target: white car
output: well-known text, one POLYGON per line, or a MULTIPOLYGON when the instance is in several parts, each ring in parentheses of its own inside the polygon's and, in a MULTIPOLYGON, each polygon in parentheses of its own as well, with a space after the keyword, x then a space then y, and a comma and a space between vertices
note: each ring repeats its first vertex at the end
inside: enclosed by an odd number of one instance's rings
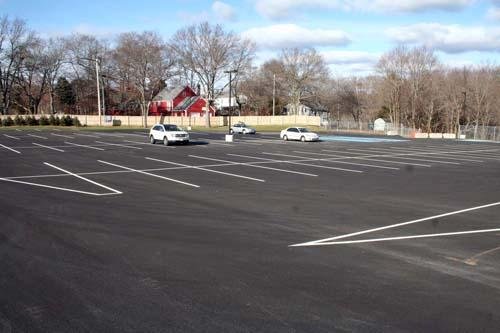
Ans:
POLYGON ((232 125, 230 131, 231 134, 235 133, 248 134, 255 134, 256 132, 257 131, 253 128, 249 127, 244 123, 240 123, 242 122, 232 125))
POLYGON ((280 138, 286 141, 289 140, 299 140, 303 142, 308 141, 317 141, 319 140, 319 136, 315 133, 311 132, 306 128, 302 127, 290 127, 286 129, 285 129, 280 132, 280 138))
POLYGON ((189 143, 189 134, 185 131, 173 124, 156 124, 150 129, 149 138, 151 144, 155 144, 157 140, 158 141, 163 141, 164 145, 168 145, 174 143, 185 143, 185 144, 189 143))

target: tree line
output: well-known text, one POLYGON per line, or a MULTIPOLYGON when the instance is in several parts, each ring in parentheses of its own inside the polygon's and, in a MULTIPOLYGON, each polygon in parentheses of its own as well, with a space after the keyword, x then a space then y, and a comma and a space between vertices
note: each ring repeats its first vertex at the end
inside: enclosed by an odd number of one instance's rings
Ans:
POLYGON ((2 16, 0 22, 0 114, 98 114, 98 107, 107 114, 147 115, 148 105, 156 94, 166 86, 188 85, 198 87, 203 97, 212 102, 228 88, 228 70, 233 72, 232 90, 240 113, 250 115, 297 114, 305 104, 313 112, 326 112, 331 122, 342 120, 365 122, 381 117, 395 124, 431 132, 436 131, 455 132, 459 125, 500 125, 499 67, 492 64, 454 68, 442 63, 431 48, 398 46, 384 54, 376 64, 376 72, 369 76, 333 77, 323 57, 313 48, 296 48, 284 49, 274 58, 255 66, 256 47, 253 41, 245 39, 221 26, 206 22, 179 29, 167 40, 152 31, 123 33, 112 39, 105 39, 90 35, 78 34, 55 38, 43 38, 22 20, 2 16), (97 86, 103 102, 97 105, 97 86))

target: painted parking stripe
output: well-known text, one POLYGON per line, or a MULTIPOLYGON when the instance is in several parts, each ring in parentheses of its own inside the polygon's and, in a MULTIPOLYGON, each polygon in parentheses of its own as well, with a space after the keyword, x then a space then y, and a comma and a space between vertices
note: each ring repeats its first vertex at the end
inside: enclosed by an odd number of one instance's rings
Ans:
POLYGON ((105 188, 111 191, 110 193, 97 193, 66 188, 47 185, 28 182, 22 181, 6 178, 0 178, 1 181, 5 181, 14 183, 18 183, 32 186, 52 189, 70 192, 89 195, 96 196, 107 196, 111 195, 122 194, 122 192, 116 190, 106 186, 90 180, 79 175, 72 173, 61 168, 55 166, 46 162, 44 164, 52 167, 64 172, 67 175, 71 175, 89 182, 101 187, 105 188))
POLYGON ((86 178, 79 175, 66 170, 46 162, 44 162, 44 164, 51 167, 68 174, 78 178, 95 185, 108 190, 116 194, 121 194, 123 193, 119 191, 112 188, 86 178))
POLYGON ((178 183, 192 187, 198 188, 201 186, 186 182, 185 182, 175 179, 162 176, 143 171, 112 163, 100 160, 98 160, 98 162, 109 165, 119 168, 131 171, 161 179, 167 180, 173 182, 178 183))
POLYGON ((74 136, 64 135, 52 133, 49 133, 54 136, 67 138, 72 139, 74 139, 74 136))
MULTIPOLYGON (((413 157, 392 156, 386 156, 392 158, 406 160, 412 160, 428 162, 440 164, 446 164, 459 165, 462 164, 458 162, 444 161, 431 159, 420 157, 421 158, 413 157)), ((369 152, 373 151, 382 153, 389 154, 393 151, 389 149, 375 148, 366 148, 371 150, 369 152)))
POLYGON ((16 150, 6 146, 2 144, 0 144, 0 146, 8 150, 16 153, 21 154, 20 152, 16 150))
POLYGON ((48 149, 57 151, 62 152, 64 152, 64 150, 48 146, 43 145, 36 143, 31 143, 34 145, 48 149))
MULTIPOLYGON (((366 153, 343 151, 332 150, 326 149, 324 149, 321 151, 330 152, 348 154, 353 155, 357 155, 353 157, 345 157, 348 158, 367 158, 371 159, 373 157, 381 157, 392 158, 397 159, 403 156, 420 156, 423 154, 419 153, 400 153, 392 154, 394 153, 374 154, 368 154, 367 155, 366 150, 358 149, 358 151, 361 151, 366 153)), ((389 161, 386 162, 390 162, 399 163, 391 160, 389 161)), ((420 166, 425 166, 430 167, 430 165, 422 165, 420 166)), ((408 150, 404 149, 402 150, 406 151, 408 150)), ((444 158, 440 156, 439 156, 439 158, 444 158)), ((353 149, 347 149, 350 150, 355 150, 353 149)), ((338 155, 336 156, 340 156, 342 155, 338 155)), ((405 163, 400 163, 403 164, 405 163)))
POLYGON ((309 160, 310 161, 323 161, 335 163, 346 164, 360 166, 375 168, 387 169, 392 170, 401 170, 399 169, 401 168, 376 165, 360 163, 348 162, 344 161, 332 160, 328 158, 313 158, 296 155, 283 154, 277 153, 273 153, 263 152, 262 154, 275 156, 279 156, 295 158, 303 159, 305 161, 309 160))
POLYGON ((20 138, 12 136, 5 134, 4 135, 4 136, 12 139, 19 140, 20 140, 20 138))
POLYGON ((42 131, 39 129, 34 129, 35 131, 40 132, 42 131))
POLYGON ((241 175, 237 174, 219 171, 206 168, 197 166, 192 166, 184 164, 173 162, 146 157, 146 159, 174 165, 182 166, 187 168, 191 168, 199 170, 203 170, 209 172, 226 175, 234 177, 252 180, 260 182, 265 182, 265 180, 246 176, 241 175))
POLYGON ((103 145, 116 146, 122 147, 135 149, 139 149, 139 150, 143 148, 133 146, 120 144, 112 143, 107 143, 99 141, 95 141, 95 142, 103 145))
POLYGON ((454 232, 443 233, 429 234, 420 235, 402 236, 381 238, 377 238, 358 240, 344 241, 322 242, 318 243, 314 243, 307 245, 292 245, 292 247, 297 246, 317 246, 340 245, 351 244, 368 243, 388 241, 401 240, 413 239, 426 238, 440 237, 462 235, 466 235, 482 233, 486 233, 499 232, 500 228, 494 229, 488 229, 454 232))
POLYGON ((146 142, 140 142, 128 140, 124 140, 124 142, 133 143, 133 144, 142 145, 155 146, 167 148, 171 149, 175 149, 177 147, 167 146, 163 145, 165 144, 159 145, 157 145, 146 142))
POLYGON ((358 173, 363 173, 363 171, 359 170, 348 169, 335 167, 331 167, 322 165, 309 164, 300 162, 293 161, 277 160, 267 158, 263 158, 251 156, 236 154, 227 154, 227 155, 246 158, 272 162, 279 163, 287 163, 291 164, 304 166, 311 167, 327 169, 349 172, 358 173))
POLYGON ((49 138, 45 137, 31 134, 26 134, 29 136, 33 137, 47 140, 49 138))
POLYGON ((439 152, 442 151, 447 153, 451 153, 455 152, 458 154, 467 154, 484 155, 490 157, 500 157, 498 151, 500 150, 486 147, 483 148, 475 147, 480 149, 471 149, 468 147, 433 147, 425 146, 423 147, 414 147, 411 149, 423 151, 428 151, 430 150, 439 152))
POLYGON ((404 151, 409 153, 402 154, 398 154, 395 156, 425 156, 430 155, 433 157, 437 157, 441 159, 460 161, 473 162, 482 163, 485 161, 471 158, 459 157, 454 155, 450 156, 454 152, 445 152, 439 151, 441 152, 432 151, 430 152, 426 150, 411 148, 406 149, 397 147, 390 147, 391 149, 399 151, 400 150, 404 151))
POLYGON ((427 217, 410 221, 399 223, 381 227, 365 230, 333 237, 303 243, 291 245, 292 246, 310 246, 319 243, 334 241, 341 239, 379 231, 408 225, 422 222, 436 219, 449 216, 460 214, 468 212, 487 208, 500 205, 500 202, 496 202, 488 204, 455 211, 427 217))
MULTIPOLYGON (((219 162, 228 163, 232 165, 239 165, 258 168, 266 169, 276 171, 294 174, 297 174, 307 176, 316 177, 319 175, 307 173, 290 170, 277 168, 263 166, 261 165, 257 165, 257 163, 270 163, 268 162, 250 162, 248 163, 236 162, 225 160, 211 158, 194 155, 187 155, 190 157, 201 159, 210 160, 219 162)), ((276 162, 271 162, 274 163, 276 162)))
POLYGON ((79 147, 82 147, 95 150, 103 151, 105 150, 101 148, 88 145, 76 144, 77 143, 67 142, 68 141, 64 142, 66 144, 79 147))
POLYGON ((97 138, 101 138, 101 136, 89 134, 75 133, 73 134, 75 135, 88 137, 97 138))
MULTIPOLYGON (((331 160, 357 159, 364 160, 374 161, 378 162, 387 163, 418 166, 423 167, 431 167, 431 165, 425 164, 415 163, 411 163, 398 161, 386 160, 376 159, 375 157, 381 156, 382 157, 392 157, 385 155, 365 155, 357 153, 343 151, 339 153, 355 155, 357 156, 349 156, 334 154, 314 153, 310 152, 298 151, 294 151, 295 153, 308 154, 322 156, 328 156, 332 157, 331 160)), ((321 151, 333 152, 338 153, 338 151, 324 150, 321 151)))
POLYGON ((204 138, 200 138, 197 140, 201 140, 209 142, 211 144, 227 146, 229 146, 233 147, 234 145, 235 144, 230 144, 218 142, 215 140, 204 138))

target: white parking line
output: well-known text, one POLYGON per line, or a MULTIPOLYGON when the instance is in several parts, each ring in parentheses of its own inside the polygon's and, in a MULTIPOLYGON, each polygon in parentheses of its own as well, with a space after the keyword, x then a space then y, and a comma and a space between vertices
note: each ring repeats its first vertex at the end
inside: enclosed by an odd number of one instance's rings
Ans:
POLYGON ((67 138, 72 139, 74 139, 74 136, 64 135, 52 133, 49 133, 54 136, 67 138))
POLYGON ((39 129, 34 129, 35 131, 40 132, 42 131, 39 129))
POLYGON ((112 191, 111 193, 104 193, 102 194, 90 192, 71 189, 53 186, 22 181, 6 178, 0 178, 1 181, 4 181, 29 185, 33 186, 38 187, 53 189, 64 191, 77 193, 90 195, 95 196, 106 196, 111 195, 122 194, 122 192, 118 191, 106 186, 90 180, 79 175, 70 172, 63 169, 50 164, 44 161, 44 164, 62 171, 66 174, 71 175, 89 182, 112 191))
POLYGON ((278 163, 287 163, 297 165, 312 167, 318 168, 329 169, 333 170, 349 172, 358 173, 363 173, 363 171, 359 170, 348 169, 319 165, 303 163, 294 161, 276 160, 272 159, 264 158, 250 156, 237 154, 227 154, 227 155, 246 158, 260 160, 278 163))
MULTIPOLYGON (((476 162, 480 163, 484 162, 483 160, 489 158, 484 158, 481 156, 467 156, 466 152, 462 150, 446 151, 440 151, 432 150, 430 153, 428 149, 415 148, 406 149, 406 151, 412 152, 421 156, 428 155, 432 155, 442 159, 450 159, 458 161, 476 162), (454 157, 450 157, 450 155, 453 156, 454 157)), ((397 149, 401 151, 401 148, 397 149)), ((396 148, 390 147, 394 149, 396 148)))
POLYGON ((16 153, 21 154, 20 152, 16 150, 6 146, 2 144, 0 144, 0 146, 6 149, 16 153))
MULTIPOLYGON (((406 160, 412 160, 428 162, 440 164, 446 164, 459 165, 462 163, 457 162, 443 161, 424 158, 409 157, 393 156, 389 156, 392 158, 406 160)), ((392 152, 393 151, 389 149, 375 148, 366 148, 370 150, 370 152, 373 151, 382 153, 387 154, 392 152)))
POLYGON ((33 137, 47 140, 49 138, 45 137, 31 134, 26 134, 29 136, 33 137))
MULTIPOLYGON (((190 157, 201 159, 210 160, 219 162, 228 163, 232 165, 239 165, 258 168, 266 169, 276 171, 295 174, 298 174, 306 176, 317 177, 318 175, 308 173, 300 172, 289 170, 270 167, 263 166, 259 165, 255 165, 258 163, 271 163, 269 162, 254 162, 246 163, 236 162, 225 160, 211 158, 194 155, 187 155, 190 157)), ((276 162, 271 162, 274 163, 276 162)))
POLYGON ((12 136, 5 134, 4 135, 4 136, 12 139, 19 140, 20 140, 20 138, 12 136))
POLYGON ((120 168, 131 171, 150 176, 178 183, 193 187, 199 188, 201 186, 193 184, 174 179, 166 177, 161 176, 147 172, 127 167, 100 160, 98 160, 98 162, 120 168))
MULTIPOLYGON (((485 161, 483 161, 470 158, 464 159, 466 157, 459 158, 455 157, 451 158, 452 157, 447 157, 448 155, 453 154, 460 155, 456 153, 465 152, 469 151, 467 150, 445 151, 437 151, 427 152, 427 150, 420 149, 416 148, 409 148, 407 149, 395 147, 391 147, 392 149, 396 149, 396 148, 400 150, 402 149, 408 151, 414 151, 411 153, 406 155, 416 156, 417 155, 439 155, 439 158, 444 158, 451 159, 464 161, 483 162, 485 161), (446 155, 444 156, 441 155, 446 155)), ((480 151, 495 151, 498 149, 484 149, 480 151)))
MULTIPOLYGON (((348 156, 333 154, 316 153, 300 151, 293 151, 296 153, 315 155, 322 156, 330 156, 332 161, 338 160, 351 159, 357 159, 373 161, 385 163, 389 163, 406 165, 410 165, 424 167, 431 167, 431 165, 414 163, 410 163, 397 161, 375 159, 374 157, 378 156, 385 157, 392 157, 387 155, 368 155, 364 156, 363 154, 346 152, 343 151, 339 153, 350 154, 354 154, 357 156, 348 156)), ((329 152, 332 150, 321 150, 329 152)), ((333 151, 337 153, 337 151, 333 151)))
POLYGON ((386 156, 418 156, 425 157, 428 155, 432 155, 432 157, 436 157, 440 159, 471 162, 483 163, 484 161, 483 160, 471 159, 467 158, 451 157, 448 155, 449 151, 444 157, 442 152, 437 154, 433 152, 428 152, 421 150, 415 150, 406 148, 394 147, 390 147, 391 149, 396 150, 401 150, 406 152, 408 153, 400 153, 388 155, 386 156))
POLYGON ((74 133, 73 134, 75 135, 88 137, 97 138, 101 138, 101 136, 88 134, 74 133))
POLYGON ((421 235, 403 236, 393 237, 368 239, 347 241, 341 241, 325 242, 317 243, 306 245, 291 245, 291 247, 308 246, 320 246, 335 245, 350 244, 367 243, 387 241, 400 240, 413 239, 426 238, 439 237, 460 235, 464 235, 482 233, 500 232, 500 227, 495 229, 487 229, 467 231, 455 232, 428 234, 421 235))
POLYGON ((64 172, 78 178, 90 183, 91 183, 100 187, 108 190, 116 194, 121 194, 123 193, 112 188, 96 182, 86 178, 79 175, 66 170, 51 164, 44 162, 44 164, 63 172, 64 172))
POLYGON ((31 143, 34 145, 49 149, 61 152, 64 152, 64 150, 48 146, 43 145, 36 143, 31 143))
POLYGON ((235 177, 240 178, 252 180, 260 182, 265 182, 265 180, 246 176, 230 173, 214 170, 202 167, 186 165, 186 164, 177 163, 168 161, 161 160, 153 158, 146 157, 146 159, 154 161, 181 166, 188 168, 198 169, 199 170, 203 170, 209 172, 226 175, 235 177))
POLYGON ((215 140, 204 138, 200 138, 197 140, 201 140, 209 142, 211 144, 227 146, 229 146, 233 147, 234 145, 235 144, 230 144, 222 143, 218 142, 215 140))
POLYGON ((145 142, 140 142, 128 140, 122 140, 125 142, 141 145, 155 146, 167 148, 171 149, 175 149, 177 147, 168 146, 163 145, 165 144, 159 145, 153 144, 145 142))
POLYGON ((322 243, 326 242, 335 241, 339 239, 347 238, 373 232, 404 226, 417 223, 440 218, 448 216, 460 214, 471 211, 478 210, 500 205, 500 202, 496 202, 488 204, 469 208, 450 212, 432 216, 414 220, 395 224, 361 231, 338 236, 317 240, 299 244, 289 245, 294 247, 303 246, 309 246, 318 245, 318 243, 322 243))
POLYGON ((67 142, 67 141, 63 143, 71 145, 73 146, 82 147, 86 148, 91 149, 102 151, 104 151, 104 149, 88 145, 76 144, 77 143, 67 142))
POLYGON ((400 168, 394 167, 383 166, 368 164, 349 162, 334 160, 332 160, 328 158, 310 158, 302 156, 276 153, 270 153, 264 152, 261 154, 276 156, 281 156, 286 157, 297 158, 302 159, 297 161, 322 161, 336 163, 353 165, 360 166, 368 167, 385 169, 394 170, 400 170, 400 168))
MULTIPOLYGON (((494 156, 488 155, 484 155, 489 153, 487 152, 478 153, 462 150, 448 150, 446 151, 432 150, 433 153, 453 154, 453 156, 457 156, 466 161, 477 161, 469 157, 475 158, 479 158, 483 160, 486 159, 499 160, 499 158, 494 156)), ((412 148, 411 151, 422 152, 428 152, 428 150, 427 149, 417 148, 412 148)))
POLYGON ((15 129, 16 131, 21 132, 23 131, 19 129, 15 129))
POLYGON ((95 142, 103 145, 118 146, 128 148, 137 149, 141 149, 143 148, 127 145, 118 144, 112 143, 107 143, 99 141, 95 141, 95 142))

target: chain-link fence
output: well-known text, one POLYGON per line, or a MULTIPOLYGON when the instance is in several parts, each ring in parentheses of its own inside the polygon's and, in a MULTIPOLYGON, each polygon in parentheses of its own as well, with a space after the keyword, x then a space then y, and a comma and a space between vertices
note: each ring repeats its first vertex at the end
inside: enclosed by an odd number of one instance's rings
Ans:
POLYGON ((399 127, 391 123, 385 123, 382 129, 376 127, 373 122, 359 122, 342 120, 338 121, 326 121, 321 124, 327 130, 334 132, 345 132, 366 134, 373 135, 400 135, 405 137, 409 137, 414 130, 407 128, 403 127, 399 127))
POLYGON ((463 125, 460 125, 460 138, 467 140, 477 140, 496 141, 500 141, 500 127, 490 126, 463 125))

